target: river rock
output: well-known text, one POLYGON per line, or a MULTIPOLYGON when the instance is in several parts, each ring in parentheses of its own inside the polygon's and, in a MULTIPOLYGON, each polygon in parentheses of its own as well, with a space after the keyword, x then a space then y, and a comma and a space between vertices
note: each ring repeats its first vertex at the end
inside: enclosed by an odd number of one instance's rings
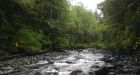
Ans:
POLYGON ((140 73, 140 68, 139 68, 136 73, 136 75, 139 75, 140 73))
POLYGON ((109 71, 108 72, 108 68, 104 67, 103 68, 99 68, 101 69, 95 71, 95 74, 98 75, 108 75, 109 71))
POLYGON ((42 73, 38 72, 37 72, 33 75, 42 75, 42 73))
POLYGON ((113 64, 109 63, 107 63, 106 68, 110 69, 114 69, 115 67, 113 64))
MULTIPOLYGON (((72 71, 69 75, 89 75, 85 73, 81 70, 76 70, 72 71)), ((93 75, 95 75, 94 73, 93 75)))
POLYGON ((90 74, 88 75, 95 75, 97 74, 93 71, 88 73, 90 74))
POLYGON ((45 75, 58 75, 58 72, 46 72, 45 75))

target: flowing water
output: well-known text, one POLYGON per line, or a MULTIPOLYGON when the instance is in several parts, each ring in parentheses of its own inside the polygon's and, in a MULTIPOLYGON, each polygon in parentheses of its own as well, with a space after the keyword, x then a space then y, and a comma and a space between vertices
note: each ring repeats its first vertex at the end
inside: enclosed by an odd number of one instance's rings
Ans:
POLYGON ((67 50, 63 52, 48 52, 43 54, 31 56, 29 56, 15 57, 11 59, 3 61, 0 61, 0 75, 69 75, 72 71, 77 70, 81 70, 88 75, 89 72, 95 72, 95 70, 97 74, 95 75, 140 75, 140 53, 135 54, 131 55, 123 55, 111 53, 107 52, 108 51, 99 50, 92 48, 90 49, 85 49, 71 50, 67 50))
POLYGON ((98 51, 99 50, 91 49, 85 49, 83 50, 78 50, 76 51, 72 50, 68 50, 64 52, 57 52, 47 53, 39 55, 33 56, 28 56, 24 57, 16 58, 9 60, 1 62, 0 74, 17 75, 69 75, 70 72, 78 69, 84 71, 85 73, 89 71, 90 69, 95 70, 100 67, 104 66, 105 64, 105 62, 100 60, 104 57, 104 54, 98 51))

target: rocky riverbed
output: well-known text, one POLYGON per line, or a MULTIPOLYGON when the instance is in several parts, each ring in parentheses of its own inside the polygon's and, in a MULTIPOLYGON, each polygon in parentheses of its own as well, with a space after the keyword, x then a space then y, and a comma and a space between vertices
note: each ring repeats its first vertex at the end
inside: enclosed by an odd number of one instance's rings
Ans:
POLYGON ((72 71, 76 70, 80 70, 84 72, 84 73, 88 75, 92 75, 94 73, 97 75, 140 75, 140 59, 138 55, 126 55, 122 54, 122 55, 112 53, 104 51, 105 50, 100 50, 92 48, 88 49, 71 50, 67 50, 63 52, 49 52, 42 54, 38 55, 30 56, 14 57, 14 58, 8 60, 0 61, 0 74, 3 75, 69 75, 72 71))
POLYGON ((140 75, 140 55, 138 54, 130 54, 132 55, 126 54, 118 54, 110 53, 112 54, 105 55, 104 60, 105 61, 107 66, 105 67, 108 67, 109 73, 109 75, 140 75))

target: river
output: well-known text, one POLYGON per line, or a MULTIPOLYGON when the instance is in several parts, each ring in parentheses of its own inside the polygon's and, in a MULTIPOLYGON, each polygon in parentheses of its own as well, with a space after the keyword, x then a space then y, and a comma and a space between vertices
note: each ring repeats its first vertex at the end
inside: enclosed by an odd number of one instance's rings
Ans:
MULTIPOLYGON (((122 67, 121 65, 117 65, 117 67, 112 64, 116 59, 119 62, 115 57, 113 57, 110 55, 101 50, 97 50, 97 49, 92 48, 90 49, 85 49, 71 50, 67 50, 63 52, 48 52, 43 54, 31 56, 16 57, 12 59, 0 62, 0 74, 7 75, 69 75, 72 71, 77 70, 81 70, 86 74, 88 74, 90 70, 91 71, 96 71, 102 68, 107 66, 110 69, 110 72, 108 72, 108 75, 138 75, 136 71, 132 71, 132 73, 129 73, 123 74, 123 72, 118 72, 118 74, 115 74, 116 70, 117 72, 118 70, 118 67, 122 67), (115 71, 111 71, 113 68, 117 68, 115 71), (119 74, 120 73, 122 74, 119 74)), ((126 68, 126 70, 131 70, 127 68, 126 68)), ((137 69, 135 68, 131 69, 132 70, 137 69)), ((126 60, 125 62, 128 63, 126 60)), ((125 59, 127 60, 127 58, 125 59)))

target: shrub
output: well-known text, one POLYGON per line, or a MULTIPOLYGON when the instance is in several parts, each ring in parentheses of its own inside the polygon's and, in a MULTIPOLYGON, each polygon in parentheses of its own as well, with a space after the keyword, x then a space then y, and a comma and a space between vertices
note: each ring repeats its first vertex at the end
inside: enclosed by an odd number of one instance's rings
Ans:
POLYGON ((15 40, 16 47, 16 51, 25 52, 30 53, 34 53, 41 52, 42 51, 42 47, 43 43, 42 42, 46 41, 44 39, 44 35, 42 33, 38 33, 30 29, 21 29, 18 33, 15 40))

